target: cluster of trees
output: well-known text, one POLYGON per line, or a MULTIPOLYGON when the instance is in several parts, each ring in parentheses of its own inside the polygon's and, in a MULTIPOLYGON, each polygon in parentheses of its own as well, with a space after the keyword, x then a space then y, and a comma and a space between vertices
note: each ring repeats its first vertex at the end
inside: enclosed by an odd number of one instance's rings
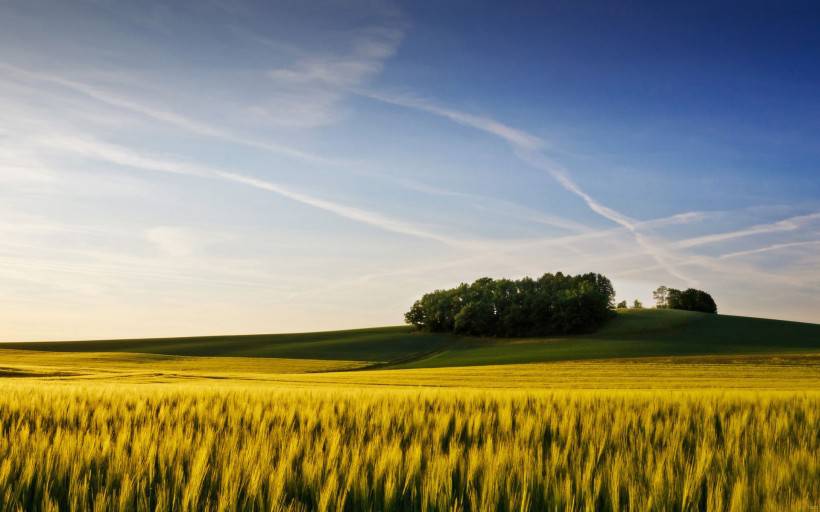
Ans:
MULTIPOLYGON (((665 286, 661 286, 653 292, 653 297, 656 303, 656 307, 660 309, 675 309, 702 312, 717 314, 717 306, 710 294, 704 291, 691 288, 682 291, 665 286)), ((640 300, 635 299, 631 306, 624 300, 617 303, 616 308, 619 309, 642 309, 643 305, 640 300)))
POLYGON ((537 336, 594 331, 612 315, 614 303, 614 290, 609 279, 602 275, 594 273, 572 276, 559 272, 555 274, 548 273, 537 279, 527 277, 519 280, 482 278, 471 284, 463 283, 454 289, 439 290, 426 294, 416 302, 405 316, 406 321, 423 330, 435 332, 451 332, 473 335, 514 337, 519 336, 537 336))
POLYGON ((656 307, 663 308, 676 309, 717 314, 717 306, 710 294, 704 291, 690 288, 683 291, 663 286, 661 286, 653 292, 653 297, 656 302, 656 307))

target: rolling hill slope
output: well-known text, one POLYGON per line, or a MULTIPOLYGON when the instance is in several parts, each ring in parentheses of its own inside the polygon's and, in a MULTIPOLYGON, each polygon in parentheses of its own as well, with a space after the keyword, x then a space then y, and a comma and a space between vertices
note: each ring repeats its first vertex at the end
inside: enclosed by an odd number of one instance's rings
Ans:
POLYGON ((61 352, 118 352, 186 356, 278 358, 301 359, 361 361, 379 363, 417 358, 434 351, 440 350, 452 344, 454 338, 448 335, 416 333, 408 326, 308 333, 165 338, 52 342, 0 343, 0 349, 8 349, 61 352))
POLYGON ((399 365, 409 368, 480 365, 658 356, 779 354, 820 352, 820 325, 744 317, 705 314, 684 311, 647 309, 619 311, 618 316, 597 332, 586 335, 525 339, 465 339, 441 352, 399 365))
MULTIPOLYGON (((72 353, 98 353, 117 354, 147 354, 163 356, 206 356, 210 358, 230 357, 359 362, 358 368, 388 367, 397 368, 444 367, 660 356, 820 353, 820 325, 669 310, 630 310, 621 312, 600 331, 587 335, 525 339, 488 339, 413 332, 410 327, 393 327, 329 332, 290 334, 60 342, 0 343, 0 348, 21 351, 72 353)), ((4 353, 0 349, 0 362, 4 353)))

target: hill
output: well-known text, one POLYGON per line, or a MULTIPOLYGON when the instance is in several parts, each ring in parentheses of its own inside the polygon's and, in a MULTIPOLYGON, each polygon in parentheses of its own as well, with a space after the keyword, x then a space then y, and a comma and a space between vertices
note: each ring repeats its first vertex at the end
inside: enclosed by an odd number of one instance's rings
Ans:
POLYGON ((0 349, 43 352, 78 353, 136 354, 148 354, 157 356, 146 360, 154 361, 161 356, 192 356, 244 358, 271 358, 293 360, 344 361, 347 368, 379 367, 414 368, 502 364, 659 356, 820 353, 820 325, 724 315, 713 315, 673 310, 623 310, 598 332, 586 335, 523 339, 474 338, 416 332, 406 326, 327 332, 291 334, 51 342, 0 343, 0 349))
POLYGON ((782 354, 820 352, 820 325, 794 322, 673 310, 621 310, 615 318, 594 334, 573 336, 525 339, 467 339, 431 356, 402 364, 401 367, 433 367, 520 363, 661 356, 782 354))
POLYGON ((52 342, 0 343, 0 349, 9 349, 60 352, 116 352, 188 356, 274 358, 359 361, 378 363, 417 358, 452 344, 452 336, 434 334, 414 333, 411 327, 392 327, 308 333, 217 336, 52 342))

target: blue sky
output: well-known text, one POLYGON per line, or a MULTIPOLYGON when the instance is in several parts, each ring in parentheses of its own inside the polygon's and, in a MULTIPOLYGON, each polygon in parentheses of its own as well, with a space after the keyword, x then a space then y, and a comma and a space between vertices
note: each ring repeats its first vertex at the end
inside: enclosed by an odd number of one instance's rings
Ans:
POLYGON ((7 1, 0 7, 0 339, 57 339, 297 331, 396 324, 420 293, 486 276, 514 278, 548 272, 601 272, 612 278, 620 299, 649 301, 656 285, 710 290, 723 313, 820 322, 820 63, 820 15, 810 3, 660 6, 649 2, 576 6, 571 2, 512 3, 440 2, 213 2, 7 1))

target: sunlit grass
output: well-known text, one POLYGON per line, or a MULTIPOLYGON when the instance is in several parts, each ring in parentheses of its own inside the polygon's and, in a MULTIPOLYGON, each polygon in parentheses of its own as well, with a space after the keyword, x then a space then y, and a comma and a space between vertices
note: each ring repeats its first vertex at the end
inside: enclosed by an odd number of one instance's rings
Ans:
POLYGON ((120 353, 59 353, 0 350, 0 377, 39 377, 46 380, 77 381, 95 380, 117 382, 176 382, 183 380, 237 382, 256 381, 334 385, 467 387, 480 388, 631 389, 748 389, 793 390, 820 389, 820 354, 796 354, 749 356, 697 356, 601 360, 397 370, 391 369, 352 372, 347 370, 367 368, 368 363, 357 361, 221 357, 190 357, 120 353))
POLYGON ((322 359, 249 358, 241 357, 196 357, 135 353, 77 352, 49 352, 0 349, 0 375, 26 374, 75 379, 138 378, 154 381, 159 378, 171 379, 184 377, 192 378, 205 376, 242 379, 263 378, 268 374, 324 372, 362 368, 369 362, 322 359))
POLYGON ((366 385, 434 386, 440 387, 592 389, 738 389, 797 390, 820 389, 820 355, 755 356, 715 356, 625 359, 442 368, 426 368, 407 370, 379 370, 360 372, 312 374, 286 377, 290 381, 366 385))

